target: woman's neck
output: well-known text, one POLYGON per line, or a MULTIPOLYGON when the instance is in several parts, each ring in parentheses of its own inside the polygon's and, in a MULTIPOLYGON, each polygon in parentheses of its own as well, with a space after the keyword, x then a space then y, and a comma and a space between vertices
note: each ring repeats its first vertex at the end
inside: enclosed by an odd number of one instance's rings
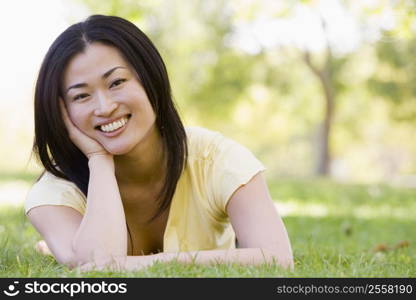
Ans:
POLYGON ((126 155, 114 156, 115 168, 116 177, 119 185, 129 186, 144 187, 142 188, 150 187, 159 183, 164 179, 166 172, 166 159, 167 159, 163 144, 163 140, 155 124, 141 142, 135 146, 133 150, 126 155))

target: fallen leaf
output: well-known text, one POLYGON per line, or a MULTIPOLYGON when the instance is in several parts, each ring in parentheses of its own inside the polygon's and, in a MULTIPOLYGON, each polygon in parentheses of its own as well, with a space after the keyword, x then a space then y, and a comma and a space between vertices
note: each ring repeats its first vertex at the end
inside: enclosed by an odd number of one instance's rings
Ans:
POLYGON ((386 252, 390 250, 390 247, 388 245, 384 244, 380 244, 376 245, 373 249, 373 252, 386 252))
POLYGON ((410 243, 408 242, 410 241, 404 240, 396 244, 394 248, 396 249, 405 248, 409 247, 410 243))

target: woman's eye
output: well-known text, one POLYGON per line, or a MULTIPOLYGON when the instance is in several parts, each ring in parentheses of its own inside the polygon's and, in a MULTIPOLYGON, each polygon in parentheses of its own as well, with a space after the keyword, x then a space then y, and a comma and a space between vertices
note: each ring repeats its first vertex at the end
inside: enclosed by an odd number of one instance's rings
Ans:
POLYGON ((117 86, 126 81, 125 79, 119 79, 115 80, 115 81, 111 83, 110 88, 116 86, 117 86))
POLYGON ((75 100, 80 100, 86 97, 88 97, 88 94, 84 93, 76 95, 73 99, 73 100, 77 101, 75 100))

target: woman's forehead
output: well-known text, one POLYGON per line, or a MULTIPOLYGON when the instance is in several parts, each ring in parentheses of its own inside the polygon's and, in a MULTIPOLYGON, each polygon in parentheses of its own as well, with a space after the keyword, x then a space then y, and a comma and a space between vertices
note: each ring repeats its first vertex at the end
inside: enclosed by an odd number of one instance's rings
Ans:
POLYGON ((86 80, 101 77, 109 70, 118 66, 120 70, 124 70, 129 69, 129 65, 117 48, 99 43, 94 43, 87 45, 83 52, 76 54, 68 63, 64 71, 64 82, 65 86, 72 83, 72 81, 86 80))

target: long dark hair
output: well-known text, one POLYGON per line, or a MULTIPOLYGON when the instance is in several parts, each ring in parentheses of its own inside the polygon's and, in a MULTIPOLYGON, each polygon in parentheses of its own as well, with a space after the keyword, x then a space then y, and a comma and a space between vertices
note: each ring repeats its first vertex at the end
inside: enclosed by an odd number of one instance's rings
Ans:
POLYGON ((58 177, 71 181, 87 196, 89 177, 88 159, 71 141, 61 115, 59 99, 63 94, 61 89, 64 70, 70 59, 75 55, 84 51, 88 44, 98 42, 116 47, 135 70, 138 75, 154 111, 156 115, 156 125, 161 135, 167 156, 167 171, 163 187, 157 199, 159 203, 159 208, 149 221, 153 221, 169 207, 180 176, 186 165, 188 154, 186 133, 172 98, 171 89, 165 64, 156 48, 148 37, 132 23, 122 18, 114 16, 92 15, 84 21, 71 26, 58 36, 49 49, 42 63, 36 84, 34 103, 35 137, 32 151, 47 171, 58 177))

